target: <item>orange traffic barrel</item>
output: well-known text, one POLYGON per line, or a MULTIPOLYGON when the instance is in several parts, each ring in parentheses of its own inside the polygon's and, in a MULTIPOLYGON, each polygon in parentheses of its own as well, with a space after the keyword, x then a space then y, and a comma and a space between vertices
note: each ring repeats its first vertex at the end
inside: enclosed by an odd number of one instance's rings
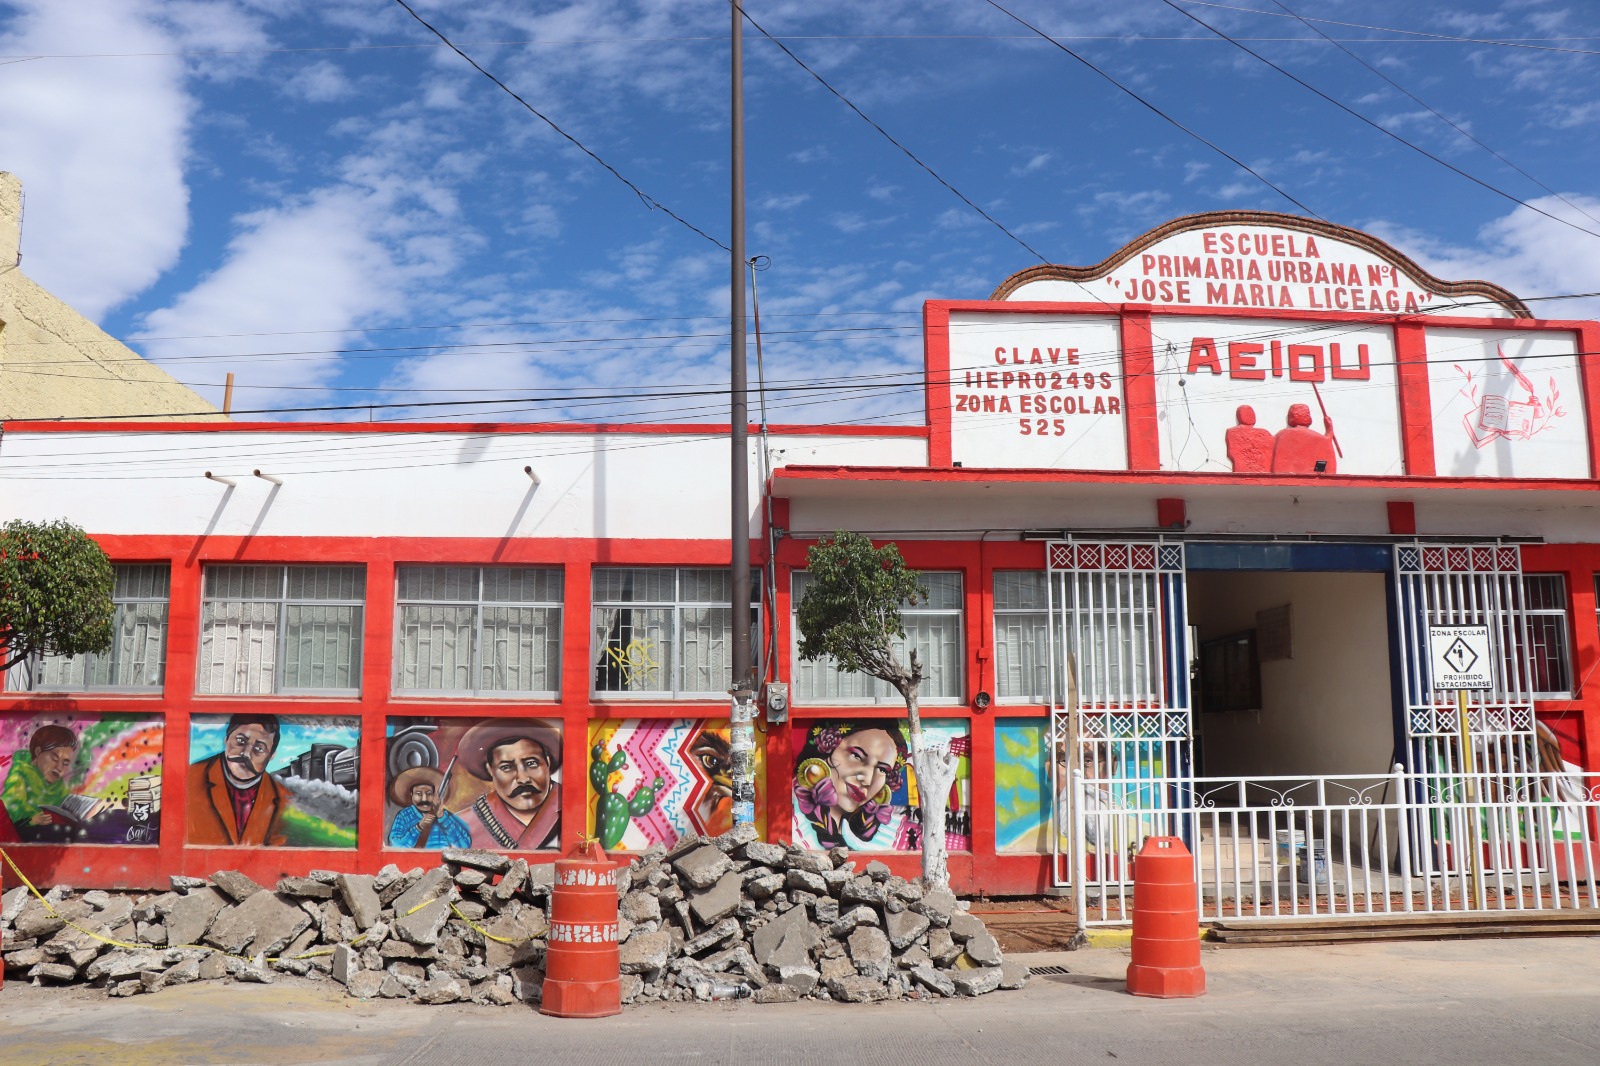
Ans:
POLYGON ((600 1018, 621 1013, 620 968, 616 866, 593 841, 580 841, 576 848, 555 864, 555 878, 552 890, 541 1013, 563 1018, 600 1018))
POLYGON ((1131 958, 1126 979, 1129 994, 1159 998, 1185 998, 1201 996, 1205 990, 1205 977, 1201 962, 1197 891, 1192 855, 1177 837, 1147 837, 1134 862, 1134 892, 1131 958))

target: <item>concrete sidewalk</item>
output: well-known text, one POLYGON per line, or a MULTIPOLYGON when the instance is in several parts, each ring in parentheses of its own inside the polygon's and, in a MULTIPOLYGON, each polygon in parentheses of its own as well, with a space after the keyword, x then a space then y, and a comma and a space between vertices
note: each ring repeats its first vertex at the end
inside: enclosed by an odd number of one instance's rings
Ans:
POLYGON ((83 989, 39 989, 10 981, 0 993, 0 1062, 43 1066, 334 1063, 388 1066, 459 1063, 480 1066, 528 1060, 659 1066, 670 1063, 808 1064, 1043 1063, 1230 1064, 1470 1063, 1593 1064, 1600 1062, 1600 941, 1592 937, 1205 950, 1209 993, 1198 1000, 1161 1001, 1132 998, 1122 990, 1127 950, 1099 949, 1025 957, 1030 966, 1065 965, 1068 975, 1034 977, 1026 990, 966 1000, 863 1006, 808 1003, 762 1006, 746 1003, 646 1005, 611 1019, 572 1022, 545 1018, 526 1008, 424 1007, 388 1001, 358 1002, 326 984, 284 979, 270 986, 207 982, 116 1001, 83 989))

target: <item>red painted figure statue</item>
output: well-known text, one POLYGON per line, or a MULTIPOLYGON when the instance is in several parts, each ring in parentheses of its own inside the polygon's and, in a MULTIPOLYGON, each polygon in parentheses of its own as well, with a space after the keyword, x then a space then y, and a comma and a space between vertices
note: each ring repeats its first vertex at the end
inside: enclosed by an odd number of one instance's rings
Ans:
POLYGON ((1337 464, 1331 419, 1324 416, 1324 432, 1320 433, 1310 428, 1312 419, 1308 404, 1296 403, 1289 408, 1286 428, 1276 433, 1272 451, 1271 472, 1301 474, 1317 472, 1316 462, 1325 462, 1322 472, 1336 473, 1337 464))
POLYGON ((1250 405, 1240 405, 1236 411, 1237 424, 1226 431, 1227 454, 1234 472, 1268 472, 1271 468, 1274 441, 1271 432, 1256 426, 1256 414, 1250 405))

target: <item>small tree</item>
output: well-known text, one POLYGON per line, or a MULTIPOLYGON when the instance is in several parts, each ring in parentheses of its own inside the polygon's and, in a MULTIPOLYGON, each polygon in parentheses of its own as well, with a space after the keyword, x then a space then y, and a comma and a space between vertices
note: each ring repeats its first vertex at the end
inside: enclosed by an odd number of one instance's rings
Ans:
POLYGON ((13 519, 0 528, 0 672, 36 654, 71 655, 109 650, 113 640, 113 602, 114 570, 103 550, 77 526, 62 520, 43 524, 13 519))
POLYGON ((903 664, 894 645, 905 638, 900 607, 926 600, 929 592, 919 584, 919 574, 907 568, 895 544, 874 548, 868 537, 840 530, 809 549, 807 563, 811 579, 797 609, 801 658, 808 661, 829 658, 842 670, 862 673, 889 683, 902 695, 906 705, 912 763, 917 778, 922 819, 922 869, 929 885, 948 886, 945 820, 947 797, 955 778, 956 761, 945 745, 923 734, 918 694, 925 674, 917 649, 912 647, 903 664))

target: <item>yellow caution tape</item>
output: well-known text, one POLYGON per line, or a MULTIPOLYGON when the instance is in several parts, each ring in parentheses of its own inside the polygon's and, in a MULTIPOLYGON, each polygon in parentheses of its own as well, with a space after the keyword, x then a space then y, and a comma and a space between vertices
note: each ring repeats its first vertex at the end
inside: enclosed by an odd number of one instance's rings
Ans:
MULTIPOLYGON (((125 942, 86 929, 60 914, 50 902, 27 877, 5 850, 0 848, 0 856, 35 898, 40 901, 50 915, 63 921, 65 925, 93 940, 126 950, 197 950, 215 953, 253 963, 254 957, 231 952, 209 945, 198 944, 184 945, 158 944, 139 942, 125 942)), ((266 963, 314 958, 333 954, 334 948, 325 948, 320 950, 289 956, 262 957, 266 963)), ((368 934, 364 933, 350 942, 349 946, 354 947, 366 939, 368 934)))

